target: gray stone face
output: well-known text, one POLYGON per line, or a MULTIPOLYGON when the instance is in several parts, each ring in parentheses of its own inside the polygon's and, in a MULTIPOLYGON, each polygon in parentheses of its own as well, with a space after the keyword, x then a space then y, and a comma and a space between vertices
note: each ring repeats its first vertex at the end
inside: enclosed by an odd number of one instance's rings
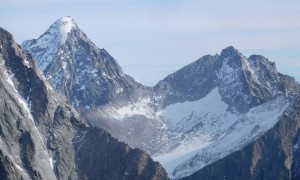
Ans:
POLYGON ((118 141, 102 130, 90 127, 80 118, 78 113, 69 105, 64 97, 56 93, 46 81, 43 75, 36 67, 30 55, 26 55, 20 47, 15 43, 11 34, 0 27, 0 137, 0 179, 113 179, 120 179, 120 177, 126 177, 124 173, 133 179, 168 179, 165 171, 161 166, 142 151, 131 148, 125 144, 118 141), (100 160, 94 163, 89 163, 96 159, 100 160), (120 154, 113 154, 114 151, 120 154))

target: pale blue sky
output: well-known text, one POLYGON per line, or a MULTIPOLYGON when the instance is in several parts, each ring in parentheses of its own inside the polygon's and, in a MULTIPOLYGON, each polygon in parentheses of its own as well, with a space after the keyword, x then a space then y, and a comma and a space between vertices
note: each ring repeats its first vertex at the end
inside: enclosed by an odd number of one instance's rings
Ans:
POLYGON ((18 44, 27 39, 37 38, 57 19, 64 16, 70 15, 80 27, 99 48, 105 48, 119 63, 125 72, 131 75, 146 85, 153 85, 169 74, 207 54, 213 54, 220 53, 223 48, 232 45, 238 49, 246 56, 253 54, 260 54, 275 62, 279 71, 294 76, 300 82, 300 0, 294 0, 173 0, 53 0, 0 0, 0 26, 13 33, 18 44))

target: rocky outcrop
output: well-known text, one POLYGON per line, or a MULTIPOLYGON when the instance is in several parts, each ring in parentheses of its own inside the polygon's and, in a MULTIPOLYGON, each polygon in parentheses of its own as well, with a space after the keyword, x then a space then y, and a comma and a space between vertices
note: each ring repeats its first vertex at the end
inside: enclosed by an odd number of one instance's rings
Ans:
POLYGON ((132 179, 140 179, 144 178, 155 179, 167 179, 167 174, 161 166, 142 151, 136 149, 132 149, 123 143, 120 143, 105 132, 99 129, 91 128, 81 119, 76 111, 72 107, 68 105, 65 98, 54 91, 36 67, 30 55, 25 54, 18 44, 15 43, 11 34, 0 27, 0 141, 0 175, 1 179, 80 179, 84 178, 95 179, 120 179, 120 177, 126 177, 125 173, 132 179), (111 149, 121 154, 116 154, 111 153, 111 149), (93 163, 90 162, 97 159, 100 161, 93 163), (101 169, 101 177, 98 170, 101 169), (123 164, 119 164, 122 160, 123 164))

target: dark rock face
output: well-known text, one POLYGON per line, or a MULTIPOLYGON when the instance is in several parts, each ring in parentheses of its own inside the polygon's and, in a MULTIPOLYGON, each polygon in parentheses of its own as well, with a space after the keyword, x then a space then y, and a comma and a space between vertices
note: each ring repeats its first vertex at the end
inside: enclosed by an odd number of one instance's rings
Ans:
POLYGON ((78 114, 72 107, 68 105, 66 99, 55 92, 45 80, 41 72, 39 72, 30 56, 25 54, 20 47, 15 43, 11 34, 0 27, 0 140, 0 179, 80 179, 88 177, 91 179, 99 179, 92 175, 98 175, 98 168, 101 169, 101 177, 108 179, 117 179, 124 176, 125 171, 113 171, 114 169, 122 169, 124 165, 126 168, 132 170, 127 172, 129 177, 137 179, 147 178, 152 179, 167 179, 167 175, 163 168, 142 151, 132 149, 123 143, 120 143, 105 132, 99 129, 91 128, 85 124, 78 114), (117 152, 124 153, 116 156, 112 156, 111 149, 117 152), (88 162, 95 159, 102 160, 94 164, 88 162), (86 137, 79 136, 86 131, 86 137), (121 160, 125 163, 119 164, 121 160), (105 165, 110 163, 110 167, 105 165), (132 163, 136 160, 137 164, 132 163))
MULTIPOLYGON (((39 79, 39 75, 34 72, 34 68, 27 60, 27 58, 20 48, 13 40, 12 35, 0 28, 0 53, 1 69, 0 74, 1 94, 0 92, 1 100, 0 107, 1 111, 0 120, 1 132, 1 150, 7 161, 3 161, 2 163, 9 161, 12 164, 2 164, 5 166, 12 166, 15 170, 15 174, 26 179, 30 178, 35 179, 41 179, 47 177, 53 179, 54 175, 51 171, 51 166, 48 161, 49 155, 43 143, 43 138, 40 131, 44 130, 44 126, 42 126, 42 119, 36 117, 39 121, 35 121, 29 109, 29 105, 30 103, 33 110, 38 107, 35 105, 41 105, 40 109, 47 106, 48 101, 40 102, 39 99, 34 99, 35 95, 31 94, 31 90, 36 83, 37 87, 44 86, 44 84, 40 84, 42 81, 28 83, 28 81, 35 78, 39 79), (37 130, 37 124, 40 124, 41 129, 37 130), (39 162, 38 159, 42 159, 39 162), (50 173, 44 173, 48 171, 50 173)), ((46 111, 43 108, 43 111, 37 111, 35 115, 38 117, 44 117, 44 124, 51 120, 41 113, 46 111)), ((47 93, 42 90, 47 88, 41 88, 41 93, 45 96, 40 99, 47 98, 47 93)))

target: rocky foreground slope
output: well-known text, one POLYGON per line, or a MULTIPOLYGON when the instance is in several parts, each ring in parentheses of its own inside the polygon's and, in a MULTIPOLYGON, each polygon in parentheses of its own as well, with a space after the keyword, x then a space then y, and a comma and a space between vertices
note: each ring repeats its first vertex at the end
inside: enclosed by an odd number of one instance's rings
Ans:
POLYGON ((167 174, 160 164, 152 160, 149 155, 140 150, 131 148, 124 143, 120 143, 106 132, 97 128, 92 128, 85 124, 76 111, 69 105, 64 97, 55 93, 42 74, 36 67, 31 57, 23 52, 19 45, 15 43, 12 35, 5 30, 0 28, 0 130, 0 179, 167 179, 167 174))

